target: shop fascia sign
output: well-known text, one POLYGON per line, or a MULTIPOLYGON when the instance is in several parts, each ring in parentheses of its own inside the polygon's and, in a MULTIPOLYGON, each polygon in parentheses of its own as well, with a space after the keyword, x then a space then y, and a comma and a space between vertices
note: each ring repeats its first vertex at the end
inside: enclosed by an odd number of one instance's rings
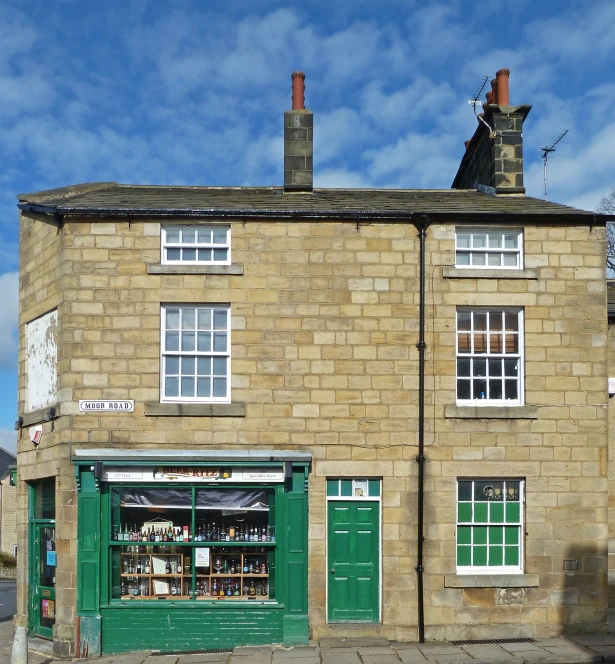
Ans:
POLYGON ((102 481, 115 482, 149 482, 204 483, 247 482, 284 482, 284 469, 272 467, 203 467, 159 465, 155 466, 104 467, 102 481))
POLYGON ((97 412, 134 412, 134 400, 79 400, 79 412, 84 412, 88 413, 97 412))

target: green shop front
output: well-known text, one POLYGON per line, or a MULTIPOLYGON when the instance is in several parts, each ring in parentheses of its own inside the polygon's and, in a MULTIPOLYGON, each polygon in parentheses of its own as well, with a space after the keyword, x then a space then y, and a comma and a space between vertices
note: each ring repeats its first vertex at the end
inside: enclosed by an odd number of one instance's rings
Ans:
POLYGON ((75 450, 73 457, 78 489, 77 655, 84 656, 140 650, 181 651, 276 643, 295 646, 308 642, 307 595, 308 515, 307 482, 311 453, 288 451, 140 451, 105 449, 75 450))

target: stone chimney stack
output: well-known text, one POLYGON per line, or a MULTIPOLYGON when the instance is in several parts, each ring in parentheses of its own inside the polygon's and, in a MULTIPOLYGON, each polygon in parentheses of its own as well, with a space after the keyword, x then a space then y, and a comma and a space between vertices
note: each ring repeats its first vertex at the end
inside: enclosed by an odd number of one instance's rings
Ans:
POLYGON ((523 123, 531 109, 530 105, 510 106, 509 95, 509 69, 500 69, 491 83, 493 88, 487 93, 487 101, 483 106, 484 112, 478 116, 478 126, 471 140, 466 142, 466 150, 451 188, 457 189, 475 189, 480 185, 493 188, 496 194, 524 194, 522 134, 523 123))
POLYGON ((305 108, 305 74, 301 72, 295 72, 291 75, 292 83, 292 110, 284 112, 284 192, 313 192, 313 113, 305 108))

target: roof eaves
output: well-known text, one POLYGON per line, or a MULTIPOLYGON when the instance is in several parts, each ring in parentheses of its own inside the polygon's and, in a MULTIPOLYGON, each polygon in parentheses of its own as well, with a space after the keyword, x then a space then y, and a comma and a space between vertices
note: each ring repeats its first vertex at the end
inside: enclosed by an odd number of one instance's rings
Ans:
POLYGON ((95 182, 93 183, 86 183, 36 192, 22 194, 18 194, 17 197, 20 202, 41 203, 54 200, 75 198, 81 195, 112 188, 120 186, 114 182, 95 182))

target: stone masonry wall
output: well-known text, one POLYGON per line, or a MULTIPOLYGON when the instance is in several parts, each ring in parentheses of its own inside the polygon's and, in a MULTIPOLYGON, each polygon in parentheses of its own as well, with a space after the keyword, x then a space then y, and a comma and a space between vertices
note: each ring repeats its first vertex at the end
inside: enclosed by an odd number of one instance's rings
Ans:
MULTIPOLYGON (((156 222, 67 220, 62 231, 62 271, 58 360, 61 412, 52 435, 43 438, 38 457, 58 464, 69 533, 74 533, 74 481, 69 462, 69 446, 138 448, 309 449, 315 455, 310 477, 310 544, 309 597, 311 636, 378 633, 392 639, 416 640, 416 467, 418 418, 418 242, 415 228, 404 224, 305 223, 236 221, 232 223, 232 260, 244 268, 244 276, 147 274, 147 264, 160 264, 160 225, 156 222), (232 401, 246 403, 246 418, 145 416, 144 402, 159 402, 160 303, 230 303, 232 314, 232 401), (383 478, 382 624, 359 629, 325 624, 325 478, 367 476, 383 478), (135 399, 135 414, 77 414, 78 399, 135 399)), ((604 629, 606 623, 607 490, 606 325, 603 228, 529 225, 525 230, 525 266, 538 269, 538 279, 444 278, 442 268, 454 264, 454 225, 432 225, 427 238, 427 342, 425 612, 428 639, 529 636, 604 629), (525 314, 525 400, 538 408, 537 419, 453 419, 444 417, 445 406, 455 404, 455 311, 458 305, 523 306, 525 314), (455 574, 455 493, 457 477, 521 477, 526 479, 526 573, 539 575, 538 588, 451 588, 446 576, 455 574), (579 571, 563 573, 564 559, 578 559, 579 571)), ((74 539, 63 548, 68 592, 57 601, 64 621, 74 614, 74 539)), ((22 440, 20 463, 36 465, 34 454, 22 440)))

